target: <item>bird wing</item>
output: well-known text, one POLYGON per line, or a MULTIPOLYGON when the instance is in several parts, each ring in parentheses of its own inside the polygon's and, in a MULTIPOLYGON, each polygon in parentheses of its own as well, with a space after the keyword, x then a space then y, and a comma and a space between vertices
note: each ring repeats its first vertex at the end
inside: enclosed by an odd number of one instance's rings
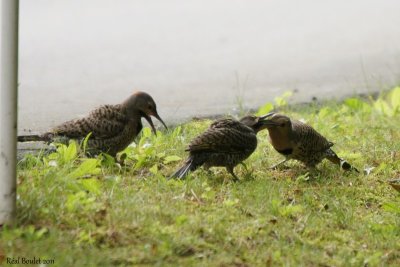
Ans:
POLYGON ((219 119, 214 121, 209 127, 210 128, 228 128, 233 126, 237 124, 239 122, 235 120, 227 118, 228 119, 219 119))
POLYGON ((304 142, 311 143, 306 147, 310 147, 312 151, 320 152, 328 149, 333 146, 333 143, 328 141, 327 139, 310 126, 299 121, 296 121, 292 122, 292 127, 294 127, 295 131, 293 131, 297 134, 296 139, 297 142, 304 142))
POLYGON ((115 136, 121 132, 122 132, 127 123, 127 119, 119 105, 104 105, 94 110, 86 117, 79 119, 69 121, 65 122, 58 126, 53 129, 53 132, 58 135, 63 135, 67 136, 71 138, 82 138, 86 136, 90 133, 92 133, 91 138, 109 138, 115 136))
POLYGON ((254 132, 251 128, 236 120, 228 118, 229 119, 220 119, 215 121, 211 124, 209 128, 220 129, 227 128, 231 129, 235 129, 244 132, 254 132))
POLYGON ((198 136, 191 142, 186 150, 192 152, 204 152, 227 153, 233 154, 255 149, 257 142, 255 133, 248 127, 237 121, 229 119, 215 121, 205 132, 198 136))

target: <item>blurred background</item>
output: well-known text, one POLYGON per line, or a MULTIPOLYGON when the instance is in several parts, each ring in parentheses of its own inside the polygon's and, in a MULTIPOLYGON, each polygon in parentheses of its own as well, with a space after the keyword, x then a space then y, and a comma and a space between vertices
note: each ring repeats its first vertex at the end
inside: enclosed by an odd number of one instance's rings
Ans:
POLYGON ((233 0, 63 0, 20 0, 20 58, 19 133, 40 132, 66 120, 85 115, 93 108, 103 104, 119 103, 136 90, 142 90, 151 94, 158 105, 159 113, 169 125, 196 116, 235 113, 242 104, 246 108, 256 108, 289 90, 296 90, 293 102, 308 102, 314 97, 320 99, 341 98, 354 94, 375 92, 398 84, 400 79, 400 0, 336 0, 328 1, 306 0, 299 1, 283 0, 257 1, 233 0))

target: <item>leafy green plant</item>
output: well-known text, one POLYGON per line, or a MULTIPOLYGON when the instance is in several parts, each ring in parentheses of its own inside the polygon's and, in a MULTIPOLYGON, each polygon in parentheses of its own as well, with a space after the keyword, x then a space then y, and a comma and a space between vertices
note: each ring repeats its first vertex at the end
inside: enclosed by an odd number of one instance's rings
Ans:
POLYGON ((259 109, 256 114, 259 116, 266 114, 272 111, 273 109, 274 111, 274 105, 271 103, 267 103, 265 104, 261 107, 259 109))
POLYGON ((372 109, 371 105, 364 101, 358 98, 349 98, 344 101, 344 105, 350 108, 351 110, 365 113, 369 113, 373 110, 372 109))
POLYGON ((53 160, 53 163, 55 160, 58 164, 63 165, 73 163, 76 158, 77 158, 78 154, 78 147, 76 142, 74 141, 69 141, 71 142, 67 145, 61 144, 56 144, 57 148, 56 152, 51 154, 47 157, 44 158, 44 162, 48 163, 53 160), (46 160, 49 159, 49 161, 46 160))
MULTIPOLYGON (((189 141, 209 126, 211 120, 196 120, 157 135, 152 134, 149 128, 145 128, 138 140, 119 155, 120 159, 126 155, 125 166, 106 154, 89 159, 83 154, 85 144, 58 145, 54 153, 37 157, 28 156, 18 164, 17 219, 13 227, 3 227, 0 232, 0 255, 54 258, 58 266, 130 266, 134 265, 189 266, 400 266, 400 246, 399 195, 386 181, 398 177, 400 166, 399 154, 400 122, 397 99, 399 90, 380 95, 379 100, 354 97, 344 101, 292 107, 279 100, 259 112, 264 114, 279 106, 290 117, 304 119, 335 143, 335 151, 360 169, 366 166, 373 171, 366 175, 342 171, 326 162, 318 166, 318 176, 310 178, 302 164, 290 162, 287 169, 269 170, 269 166, 281 160, 281 156, 270 147, 267 131, 259 133, 257 150, 245 163, 252 171, 252 178, 233 183, 228 173, 218 168, 213 168, 209 171, 199 170, 184 180, 168 180, 164 177, 175 170, 188 154, 184 150, 189 141), (376 107, 377 100, 387 104, 388 112, 376 107)), ((240 167, 236 170, 242 179, 244 170, 240 167)))
POLYGON ((397 87, 393 89, 388 93, 381 94, 381 96, 375 101, 373 105, 375 110, 390 117, 395 115, 399 113, 400 111, 400 87, 397 87))
POLYGON ((276 96, 274 100, 275 104, 271 103, 267 103, 260 107, 256 114, 259 116, 262 115, 266 114, 272 111, 272 110, 280 108, 280 109, 284 108, 288 106, 288 100, 293 94, 293 92, 292 91, 288 91, 277 97, 276 96))
POLYGON ((92 132, 90 132, 83 140, 81 144, 81 148, 82 148, 84 154, 86 154, 88 145, 88 141, 92 134, 92 132))
POLYGON ((89 158, 83 160, 78 167, 68 174, 69 179, 73 179, 95 175, 100 174, 101 170, 99 167, 101 164, 100 159, 94 158, 89 158))
POLYGON ((286 91, 288 92, 284 92, 281 96, 275 97, 274 102, 275 100, 276 107, 283 107, 288 105, 288 100, 293 94, 293 92, 291 91, 286 91))
POLYGON ((174 155, 167 155, 163 149, 170 140, 176 139, 179 135, 181 131, 181 127, 177 127, 171 134, 171 136, 166 136, 161 132, 157 132, 157 136, 152 135, 151 128, 145 127, 142 132, 141 136, 137 144, 133 144, 126 149, 123 153, 126 153, 128 158, 129 159, 133 160, 134 164, 133 170, 138 170, 142 168, 152 166, 152 173, 157 172, 158 168, 153 166, 163 163, 165 165, 181 160, 181 157, 174 155))

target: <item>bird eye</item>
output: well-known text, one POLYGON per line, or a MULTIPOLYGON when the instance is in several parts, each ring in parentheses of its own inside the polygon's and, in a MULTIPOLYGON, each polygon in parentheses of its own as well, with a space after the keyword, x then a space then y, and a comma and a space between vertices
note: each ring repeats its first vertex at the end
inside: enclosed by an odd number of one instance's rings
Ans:
POLYGON ((281 123, 280 126, 283 127, 285 126, 285 123, 281 123))

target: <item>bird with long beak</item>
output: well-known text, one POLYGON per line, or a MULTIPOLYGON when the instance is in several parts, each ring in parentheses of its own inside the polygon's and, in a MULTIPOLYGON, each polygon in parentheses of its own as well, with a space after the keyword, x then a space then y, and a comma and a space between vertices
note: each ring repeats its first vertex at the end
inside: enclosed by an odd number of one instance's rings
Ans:
POLYGON ((86 117, 65 122, 57 126, 50 131, 40 135, 36 135, 18 136, 18 142, 35 141, 40 141, 51 142, 55 140, 75 139, 79 141, 83 139, 89 134, 91 134, 87 143, 87 150, 88 154, 93 155, 103 152, 115 157, 117 153, 125 149, 132 142, 142 129, 142 125, 141 118, 144 117, 150 125, 154 134, 156 134, 156 130, 151 118, 152 115, 156 118, 167 128, 164 122, 158 114, 155 102, 149 94, 140 91, 134 93, 121 104, 111 105, 104 105, 92 111, 86 117))
POLYGON ((354 170, 358 173, 358 170, 352 166, 346 161, 338 157, 336 153, 331 148, 334 144, 329 141, 309 125, 297 120, 292 120, 288 117, 279 113, 271 112, 265 116, 268 122, 266 125, 269 133, 270 142, 276 151, 285 157, 286 159, 271 167, 275 169, 278 165, 282 164, 291 159, 297 160, 303 163, 310 169, 315 169, 316 165, 326 158, 333 163, 336 164, 345 170, 354 170))
POLYGON ((246 116, 239 120, 229 119, 221 119, 212 123, 207 130, 192 140, 186 150, 189 152, 189 156, 181 168, 180 168, 169 178, 175 178, 182 179, 190 172, 192 172, 201 166, 203 166, 207 169, 214 166, 226 167, 227 171, 232 175, 235 181, 239 180, 233 170, 235 166, 250 156, 255 150, 257 146, 257 139, 256 134, 260 131, 268 127, 269 121, 266 121, 264 116, 259 117, 255 116, 246 116))

